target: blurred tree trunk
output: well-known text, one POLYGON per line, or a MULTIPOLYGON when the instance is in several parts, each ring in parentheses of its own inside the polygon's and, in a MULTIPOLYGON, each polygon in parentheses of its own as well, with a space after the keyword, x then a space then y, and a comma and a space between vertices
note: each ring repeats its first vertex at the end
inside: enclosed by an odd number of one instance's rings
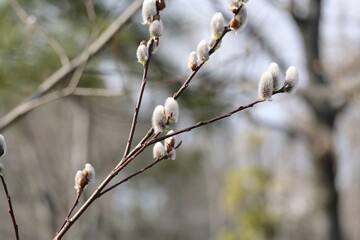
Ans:
MULTIPOLYGON (((310 150, 314 159, 315 173, 316 173, 319 186, 318 198, 320 199, 320 206, 324 212, 326 220, 326 226, 325 239, 338 240, 342 240, 338 208, 338 193, 336 187, 336 164, 337 160, 334 152, 334 148, 332 138, 332 133, 334 130, 334 123, 339 112, 344 106, 338 106, 329 98, 320 98, 316 96, 316 91, 311 91, 311 94, 305 94, 305 100, 312 109, 314 114, 314 124, 309 127, 307 136, 310 144, 310 150)), ((309 1, 309 15, 305 18, 298 18, 294 12, 293 15, 298 25, 303 37, 309 77, 309 84, 310 88, 327 87, 329 82, 323 70, 320 54, 320 47, 321 43, 320 32, 320 28, 322 5, 322 0, 309 1)))

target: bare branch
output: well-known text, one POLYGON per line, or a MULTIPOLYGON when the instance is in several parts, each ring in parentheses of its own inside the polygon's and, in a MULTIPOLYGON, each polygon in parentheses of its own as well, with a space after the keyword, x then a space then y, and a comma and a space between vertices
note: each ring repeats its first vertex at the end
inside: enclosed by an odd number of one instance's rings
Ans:
POLYGON ((62 46, 54 37, 38 24, 36 23, 36 19, 33 20, 33 22, 30 22, 31 16, 28 15, 26 11, 25 11, 17 0, 10 0, 10 4, 13 10, 22 22, 28 27, 34 29, 44 35, 47 40, 48 44, 51 46, 58 56, 62 65, 70 64, 69 63, 69 59, 64 48, 62 46))
POLYGON ((81 96, 85 96, 104 97, 111 97, 120 96, 124 94, 124 91, 121 89, 110 89, 92 88, 81 88, 79 87, 74 90, 72 95, 81 96))
POLYGON ((148 49, 148 59, 143 69, 143 74, 141 86, 139 93, 138 99, 135 108, 130 131, 123 157, 123 159, 126 157, 130 150, 135 130, 137 123, 138 114, 140 109, 141 104, 143 95, 147 81, 148 68, 150 63, 152 53, 151 52, 154 44, 155 44, 153 39, 152 38, 149 46, 148 49))
POLYGON ((78 193, 76 197, 75 201, 73 205, 69 211, 66 218, 61 226, 57 232, 58 233, 65 225, 69 220, 71 216, 72 213, 78 204, 79 203, 79 199, 81 195, 81 193, 78 193))
MULTIPOLYGON (((36 101, 37 98, 46 94, 55 86, 62 81, 77 68, 89 59, 100 51, 106 44, 119 30, 123 28, 125 24, 140 7, 142 3, 142 0, 137 0, 132 3, 100 36, 79 55, 67 64, 64 65, 47 78, 29 98, 15 107, 0 120, 0 130, 4 129, 24 115, 42 104, 38 103, 43 101, 36 101), (32 104, 34 100, 36 104, 32 104)), ((55 99, 59 99, 56 96, 55 99)))
POLYGON ((10 194, 9 194, 5 180, 2 174, 0 174, 0 176, 4 189, 7 199, 9 207, 9 210, 8 210, 10 217, 11 217, 14 229, 16 238, 16 240, 19 240, 18 225, 17 225, 15 217, 14 212, 12 205, 10 194))

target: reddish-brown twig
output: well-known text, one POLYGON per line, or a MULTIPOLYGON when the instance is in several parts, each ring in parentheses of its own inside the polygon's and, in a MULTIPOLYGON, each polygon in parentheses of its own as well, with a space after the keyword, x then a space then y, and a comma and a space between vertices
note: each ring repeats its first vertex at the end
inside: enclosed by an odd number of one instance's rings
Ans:
POLYGON ((0 176, 4 189, 7 199, 9 207, 9 209, 8 211, 10 216, 12 220, 12 223, 14 228, 16 240, 20 240, 19 239, 18 225, 17 225, 15 217, 14 212, 12 205, 10 194, 9 194, 5 180, 3 176, 3 175, 0 174, 0 176))
POLYGON ((135 130, 137 123, 138 116, 141 105, 143 95, 147 81, 148 68, 150 63, 152 53, 151 52, 152 49, 154 44, 154 40, 153 39, 149 40, 151 41, 148 48, 148 59, 143 69, 143 74, 141 86, 139 93, 138 99, 136 105, 134 109, 134 113, 133 117, 130 131, 123 157, 123 159, 126 157, 130 150, 135 130))
POLYGON ((58 233, 65 225, 69 220, 71 216, 72 213, 78 204, 79 203, 79 199, 81 195, 81 193, 78 193, 76 197, 75 201, 72 207, 69 211, 66 218, 61 226, 57 232, 58 233))

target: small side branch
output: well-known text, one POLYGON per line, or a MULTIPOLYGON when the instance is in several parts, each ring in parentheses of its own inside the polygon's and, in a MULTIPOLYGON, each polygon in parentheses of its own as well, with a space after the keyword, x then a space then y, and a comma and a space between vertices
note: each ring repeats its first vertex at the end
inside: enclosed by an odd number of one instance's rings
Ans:
POLYGON ((162 141, 172 136, 178 135, 185 132, 189 132, 194 129, 198 128, 202 126, 210 124, 231 116, 234 114, 244 110, 252 107, 259 103, 263 102, 263 100, 257 100, 247 105, 241 106, 231 111, 213 118, 208 120, 198 122, 198 123, 194 125, 174 132, 165 136, 163 136, 159 138, 154 139, 148 142, 147 145, 150 145, 160 141, 162 141))
POLYGON ((139 93, 138 99, 135 108, 130 131, 123 157, 123 159, 126 157, 130 150, 135 130, 137 123, 138 116, 143 96, 143 95, 147 81, 148 68, 150 63, 151 57, 152 56, 151 49, 152 49, 154 44, 154 40, 152 38, 150 44, 148 48, 148 59, 143 69, 143 74, 141 86, 139 93))
POLYGON ((3 175, 0 174, 0 176, 6 195, 9 207, 9 210, 8 210, 10 217, 11 217, 14 230, 15 234, 16 240, 19 240, 18 226, 15 218, 14 211, 12 205, 10 194, 9 194, 5 180, 3 176, 3 175))
POLYGON ((106 193, 110 191, 120 185, 126 182, 132 178, 142 173, 151 168, 158 163, 164 159, 156 159, 156 160, 152 162, 152 163, 141 169, 131 174, 127 177, 111 186, 105 189, 101 192, 100 191, 100 196, 101 196, 106 193))
POLYGON ((61 226, 57 232, 58 234, 60 230, 64 227, 67 222, 69 222, 69 220, 71 216, 72 213, 78 204, 79 203, 79 199, 81 195, 81 192, 79 195, 78 193, 74 203, 72 207, 69 211, 66 218, 61 226))

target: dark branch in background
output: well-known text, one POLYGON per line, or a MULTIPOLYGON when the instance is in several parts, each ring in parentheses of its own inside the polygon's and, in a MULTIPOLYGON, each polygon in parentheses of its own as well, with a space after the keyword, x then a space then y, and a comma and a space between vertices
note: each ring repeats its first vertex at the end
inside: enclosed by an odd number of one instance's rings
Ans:
POLYGON ((25 11, 17 0, 9 0, 10 4, 13 10, 19 18, 27 27, 32 28, 38 31, 45 36, 49 45, 51 46, 58 56, 62 65, 70 64, 69 63, 69 59, 67 55, 65 50, 60 43, 43 28, 39 25, 36 22, 36 18, 33 19, 34 22, 29 22, 30 18, 34 16, 29 16, 26 11, 25 11))
POLYGON ((7 199, 9 207, 9 210, 8 210, 10 217, 11 217, 13 226, 15 233, 16 240, 19 240, 18 225, 17 225, 15 217, 14 212, 12 205, 10 194, 9 194, 5 180, 3 176, 3 175, 0 174, 0 176, 4 190, 6 194, 7 199))
POLYGON ((62 66, 43 82, 33 94, 27 99, 15 107, 8 113, 0 119, 0 130, 3 130, 8 127, 23 116, 38 106, 32 107, 25 107, 24 105, 28 104, 32 100, 37 99, 47 93, 68 76, 76 70, 76 69, 89 59, 98 53, 111 39, 117 32, 121 30, 130 19, 133 15, 141 6, 143 0, 136 0, 94 41, 91 45, 75 58, 68 63, 62 66))

